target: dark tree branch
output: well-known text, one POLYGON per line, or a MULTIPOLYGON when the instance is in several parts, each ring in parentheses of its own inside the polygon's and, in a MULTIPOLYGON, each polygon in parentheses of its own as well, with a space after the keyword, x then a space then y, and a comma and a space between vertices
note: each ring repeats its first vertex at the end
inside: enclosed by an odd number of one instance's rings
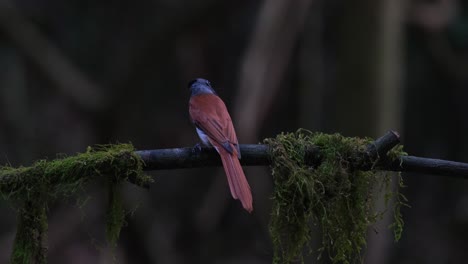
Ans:
MULTIPOLYGON (((349 161, 351 169, 363 170, 365 171, 373 169, 392 171, 403 171, 448 176, 468 179, 468 163, 465 163, 443 160, 410 156, 402 156, 396 159, 392 160, 387 156, 387 152, 399 143, 399 135, 395 132, 391 131, 367 146, 367 148, 353 157, 349 161)), ((173 169, 190 168, 214 166, 221 166, 221 161, 214 148, 208 147, 202 147, 201 149, 191 148, 177 148, 136 151, 135 153, 143 159, 144 165, 144 170, 154 170, 173 169)), ((241 164, 245 166, 267 166, 271 164, 269 157, 269 145, 258 144, 256 145, 240 145, 242 155, 241 164)), ((306 151, 305 158, 307 164, 316 168, 322 162, 322 158, 319 147, 311 147, 306 151)), ((1 179, 3 188, 8 188, 8 186, 14 186, 19 187, 23 177, 18 177, 17 172, 3 172, 1 179)), ((148 186, 141 183, 133 176, 129 176, 128 181, 139 186, 147 188, 148 186)), ((108 164, 100 164, 99 170, 106 171, 108 164)), ((5 190, 5 192, 12 192, 16 190, 5 190)), ((30 170, 33 168, 27 168, 24 170, 30 170)), ((51 179, 53 184, 55 179, 51 179)))
MULTIPOLYGON (((381 170, 411 172, 423 173, 437 175, 443 175, 453 177, 468 178, 468 163, 465 163, 443 160, 410 156, 401 156, 399 160, 391 162, 386 159, 386 153, 400 142, 398 133, 392 131, 389 132, 369 145, 366 151, 360 154, 363 156, 354 163, 356 169, 367 170, 371 169, 374 165, 381 170), (378 158, 377 164, 370 164, 377 159, 378 158)), ((141 156, 145 164, 144 170, 153 170, 172 169, 189 168, 213 166, 221 166, 221 162, 219 156, 213 148, 203 147, 199 151, 192 148, 178 148, 136 151, 136 153, 141 156)), ((245 166, 265 166, 270 165, 268 150, 268 145, 259 144, 253 145, 240 145, 242 155, 241 164, 245 166)), ((310 165, 319 165, 321 161, 320 148, 311 148, 307 153, 306 159, 310 165)))
MULTIPOLYGON (((211 147, 203 147, 199 150, 195 150, 194 148, 189 148, 184 148, 161 149, 153 150, 136 151, 137 154, 140 155, 145 163, 145 170, 177 169, 184 168, 204 167, 209 166, 221 166, 221 161, 216 151, 211 147)), ((268 146, 259 144, 255 145, 242 145, 241 143, 240 147, 242 155, 241 164, 245 166, 265 166, 270 164, 268 156, 268 146)))
POLYGON ((465 163, 452 161, 437 159, 427 158, 412 156, 402 156, 400 161, 397 160, 392 163, 382 167, 384 169, 392 171, 400 171, 421 173, 453 177, 462 178, 468 179, 468 163, 465 163))

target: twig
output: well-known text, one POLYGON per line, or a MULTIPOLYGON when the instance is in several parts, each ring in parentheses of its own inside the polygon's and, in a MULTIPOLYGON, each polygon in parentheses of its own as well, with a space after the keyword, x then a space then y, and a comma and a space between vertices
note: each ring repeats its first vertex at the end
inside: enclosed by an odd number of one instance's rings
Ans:
POLYGON ((388 151, 390 150, 398 144, 400 143, 400 137, 398 133, 394 131, 388 131, 385 135, 379 138, 372 143, 368 148, 374 155, 378 155, 375 157, 385 157, 388 151))

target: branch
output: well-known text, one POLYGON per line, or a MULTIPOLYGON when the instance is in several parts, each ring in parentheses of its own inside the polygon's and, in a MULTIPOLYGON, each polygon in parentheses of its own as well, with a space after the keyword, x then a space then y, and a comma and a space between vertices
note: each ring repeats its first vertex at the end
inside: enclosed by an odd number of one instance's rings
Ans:
MULTIPOLYGON (((187 147, 183 148, 159 149, 153 150, 136 151, 136 154, 141 156, 145 164, 144 169, 149 170, 176 169, 215 166, 221 166, 221 161, 217 152, 211 147, 202 147, 199 151, 195 148, 187 147)), ((241 143, 240 147, 242 156, 241 164, 245 166, 265 166, 270 164, 268 153, 268 145, 257 144, 243 145, 241 143)))
MULTIPOLYGON (((371 143, 365 152, 361 153, 362 158, 355 161, 354 168, 362 170, 369 170, 374 166, 380 170, 412 172, 463 178, 468 179, 468 163, 464 163, 444 160, 410 156, 402 156, 398 159, 393 161, 386 160, 386 153, 400 142, 398 133, 391 131, 371 143), (374 157, 378 158, 377 164, 371 164, 374 157)), ((163 149, 136 151, 136 154, 140 155, 145 163, 144 170, 155 170, 189 168, 213 166, 221 166, 221 162, 219 156, 213 148, 209 147, 203 147, 199 150, 187 147, 181 148, 163 149)), ((268 145, 258 144, 241 145, 240 146, 242 157, 241 164, 245 166, 265 166, 270 165, 268 145)), ((308 164, 316 166, 321 163, 321 157, 319 148, 310 148, 306 154, 306 159, 308 164)))
POLYGON ((401 156, 401 162, 397 160, 392 163, 385 166, 385 169, 392 171, 399 171, 412 172, 445 176, 468 179, 468 163, 457 162, 453 161, 420 157, 412 156, 401 156))

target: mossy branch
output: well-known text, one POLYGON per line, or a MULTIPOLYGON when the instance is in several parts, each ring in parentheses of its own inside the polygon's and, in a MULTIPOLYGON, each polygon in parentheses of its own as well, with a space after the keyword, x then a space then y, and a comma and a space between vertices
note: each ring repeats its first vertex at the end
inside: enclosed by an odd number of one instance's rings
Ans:
MULTIPOLYGON (((47 180, 52 185, 57 184, 63 186, 62 191, 73 190, 75 185, 81 182, 86 182, 97 176, 95 171, 105 174, 111 169, 110 162, 128 161, 132 157, 131 152, 120 149, 111 155, 106 152, 97 152, 92 155, 88 152, 79 155, 51 161, 41 160, 29 167, 12 168, 7 166, 0 168, 0 193, 9 196, 19 193, 31 187, 33 183, 30 175, 38 175, 47 167, 47 180)), ((444 176, 468 178, 468 163, 464 163, 444 160, 411 156, 387 157, 382 153, 399 143, 399 135, 395 132, 389 132, 371 144, 369 148, 359 154, 360 158, 355 160, 354 168, 362 170, 367 170, 373 167, 383 170, 394 171, 406 171, 444 176), (376 164, 370 163, 368 158, 373 155, 381 156, 376 164)), ((140 157, 142 169, 148 171, 153 170, 176 169, 215 166, 222 166, 219 156, 212 147, 203 147, 199 150, 190 147, 180 148, 147 150, 135 151, 136 156, 140 157)), ((241 162, 242 166, 271 166, 271 160, 269 155, 270 147, 265 144, 240 144, 242 156, 241 162)), ((304 151, 306 165, 318 166, 323 159, 319 149, 314 145, 304 151)), ((141 176, 131 172, 126 175, 125 180, 142 187, 147 187, 150 181, 147 176, 141 176)), ((124 144, 127 149, 131 145, 124 144)))
MULTIPOLYGON (((379 215, 372 214, 367 199, 371 185, 375 182, 375 170, 392 171, 408 171, 468 178, 468 164, 450 161, 407 156, 400 148, 394 148, 400 142, 397 132, 389 132, 375 141, 369 139, 347 138, 337 135, 328 135, 300 130, 295 133, 281 134, 275 139, 266 140, 269 144, 241 145, 242 158, 241 163, 245 166, 257 166, 268 165, 272 166, 275 185, 279 191, 275 195, 275 208, 277 217, 272 219, 274 242, 279 247, 287 246, 281 257, 291 261, 300 254, 300 248, 306 244, 309 238, 307 223, 311 219, 323 226, 323 232, 330 237, 323 237, 323 248, 318 251, 329 251, 334 262, 347 262, 351 253, 356 254, 366 242, 362 235, 367 225, 376 219, 379 215), (341 218, 330 218, 322 213, 334 212, 338 215, 343 210, 353 212, 354 216, 345 221, 341 218), (284 239, 282 232, 284 227, 295 236, 284 239), (349 194, 345 200, 337 199, 344 191, 349 194), (323 183, 331 180, 341 183, 338 185, 323 183), (292 200, 280 200, 291 194, 293 189, 292 200), (342 224, 342 232, 334 227, 342 224), (283 216, 291 217, 286 223, 283 216), (283 212, 284 208, 294 211, 283 212), (290 201, 294 204, 285 207, 290 201), (282 243, 289 240, 289 245, 282 243), (305 203, 307 207, 300 207, 305 203), (350 227, 359 229, 346 229, 350 227)), ((181 148, 135 151, 131 143, 91 147, 84 153, 69 157, 63 157, 53 160, 39 160, 29 167, 12 168, 8 166, 0 167, 0 196, 13 201, 18 208, 18 227, 11 263, 46 263, 47 241, 47 205, 56 198, 74 194, 84 184, 97 177, 107 177, 110 184, 108 219, 106 230, 107 237, 111 245, 115 244, 125 220, 125 214, 119 196, 119 186, 122 181, 127 181, 142 187, 148 187, 152 180, 149 176, 143 174, 143 170, 173 169, 213 166, 220 166, 221 162, 214 148, 181 148)), ((402 231, 403 221, 398 207, 405 204, 405 197, 396 193, 397 207, 395 211, 395 238, 398 239, 402 231)), ((385 183, 390 179, 384 175, 385 183)))
POLYGON ((400 236, 404 226, 399 209, 406 204, 398 198, 405 197, 397 191, 393 192, 389 187, 391 179, 390 174, 382 174, 377 171, 376 166, 380 160, 405 154, 400 147, 395 147, 399 142, 399 135, 391 131, 378 140, 344 137, 338 134, 329 135, 301 129, 294 133, 283 133, 265 141, 270 146, 271 166, 274 183, 273 206, 270 224, 270 230, 274 251, 273 263, 292 263, 303 259, 303 249, 316 252, 319 258, 327 254, 333 263, 358 263, 362 261, 360 252, 366 244, 366 229, 379 220, 383 213, 373 209, 375 199, 374 194, 375 188, 382 189, 387 201, 394 200, 395 223, 392 227, 397 240, 400 236), (312 235, 311 224, 320 228, 322 245, 317 249, 312 248, 310 243, 312 235), (308 161, 307 152, 314 148, 320 148, 319 155, 313 164, 308 161))
MULTIPOLYGON (((386 134, 372 143, 376 148, 375 152, 371 149, 367 149, 359 154, 363 157, 357 160, 355 165, 356 169, 367 170, 374 166, 380 170, 422 173, 443 176, 463 178, 468 179, 468 163, 412 156, 386 157, 384 153, 400 142, 398 133, 391 131, 386 134), (368 155, 376 153, 380 158, 376 164, 369 163, 368 155)), ((143 170, 157 170, 191 168, 215 166, 221 166, 221 161, 214 148, 208 147, 203 147, 199 150, 189 147, 178 148, 147 150, 138 151, 134 152, 141 157, 144 162, 143 170)), ((265 144, 241 144, 240 148, 242 156, 241 163, 244 166, 267 166, 271 165, 271 160, 269 154, 270 147, 265 144)), ((319 148, 312 146, 304 152, 306 165, 316 166, 320 164, 322 155, 319 148)))
POLYGON ((107 177, 110 184, 108 218, 106 230, 106 235, 111 245, 115 245, 124 221, 125 212, 122 206, 118 190, 120 182, 127 180, 141 186, 147 186, 153 180, 143 173, 143 162, 130 144, 119 144, 98 146, 93 148, 89 147, 85 153, 81 153, 71 157, 65 157, 50 161, 44 160, 39 160, 29 167, 12 168, 8 166, 0 168, 0 193, 4 198, 12 201, 18 207, 18 227, 10 262, 16 264, 36 263, 41 264, 46 263, 47 243, 47 204, 58 197, 69 196, 80 190, 84 184, 98 177, 107 177))

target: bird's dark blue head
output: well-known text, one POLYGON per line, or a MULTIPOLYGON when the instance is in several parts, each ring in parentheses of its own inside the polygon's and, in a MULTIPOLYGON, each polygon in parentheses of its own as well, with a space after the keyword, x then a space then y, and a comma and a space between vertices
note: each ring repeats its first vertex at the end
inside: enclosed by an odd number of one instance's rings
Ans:
POLYGON ((215 94, 216 96, 216 93, 211 86, 211 84, 208 80, 200 78, 198 78, 189 82, 188 86, 190 90, 192 96, 203 94, 215 94))

